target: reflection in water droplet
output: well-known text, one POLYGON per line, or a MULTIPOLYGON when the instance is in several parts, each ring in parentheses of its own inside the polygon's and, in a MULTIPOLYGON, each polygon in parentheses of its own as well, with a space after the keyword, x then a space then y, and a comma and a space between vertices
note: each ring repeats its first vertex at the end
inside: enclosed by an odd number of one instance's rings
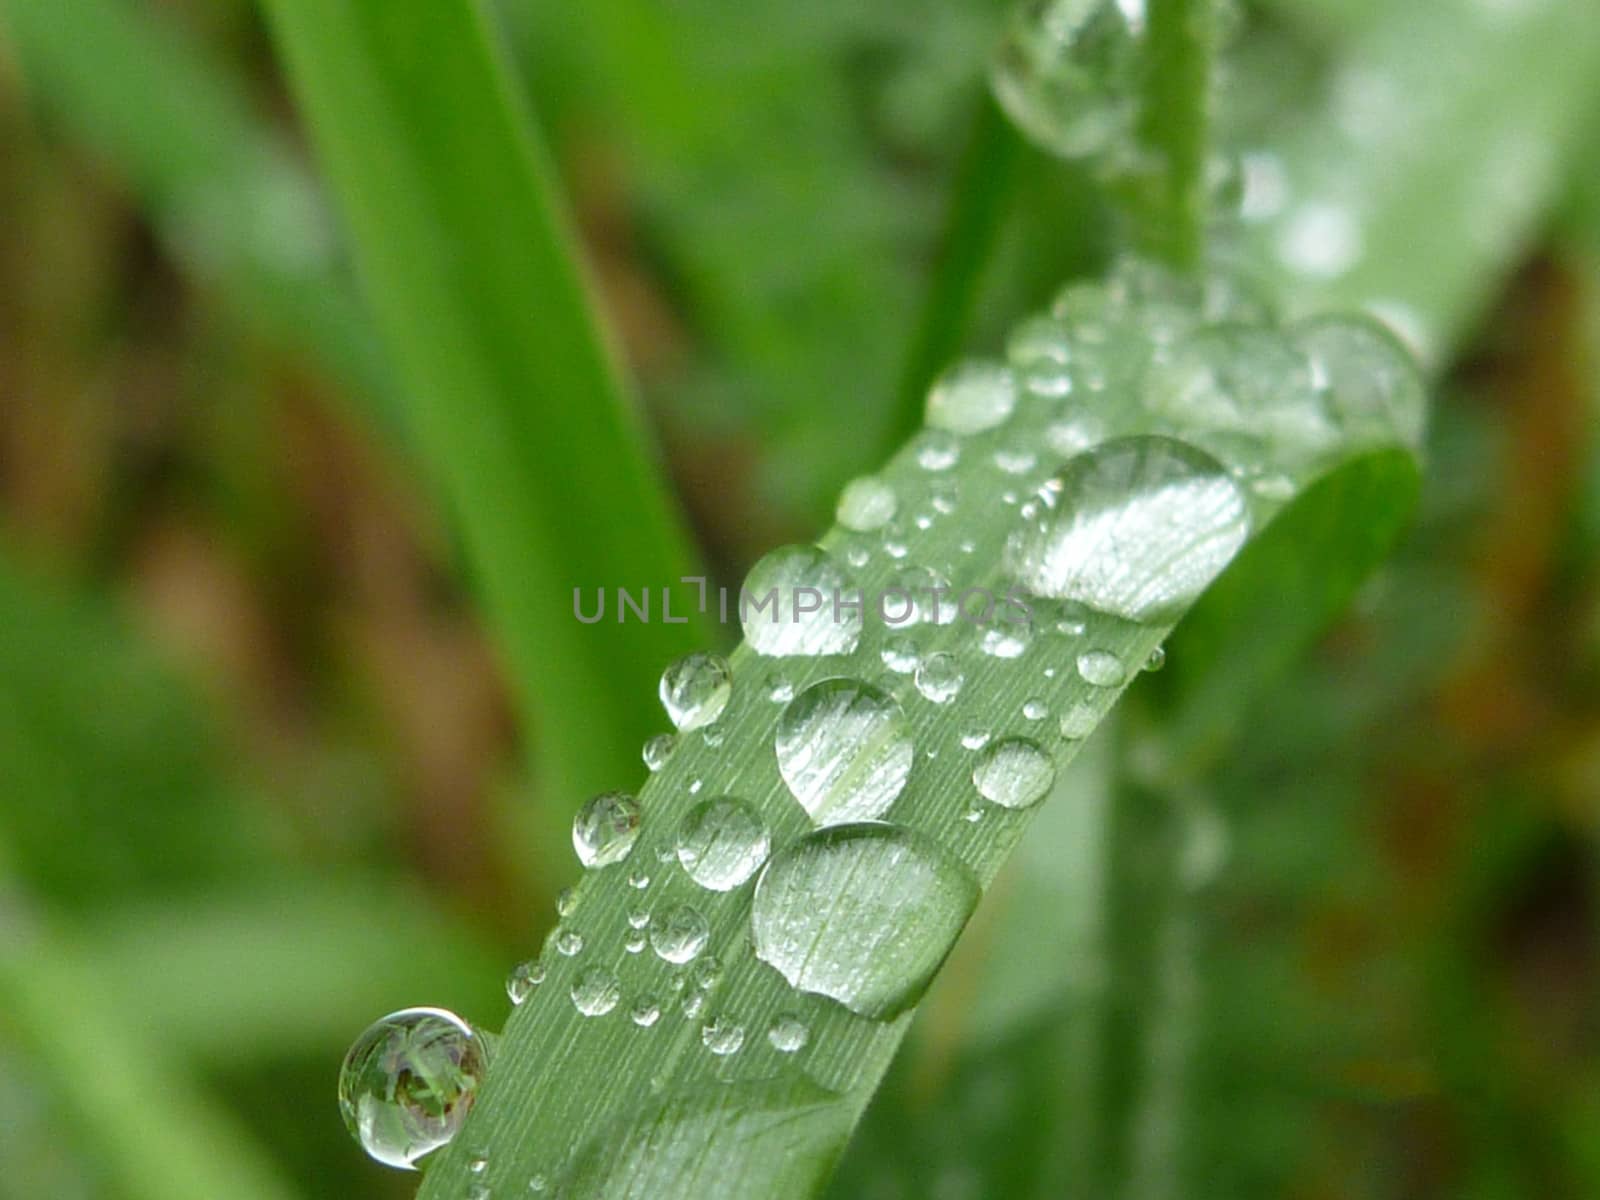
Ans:
POLYGON ((580 808, 574 819, 572 834, 574 848, 581 863, 586 867, 600 867, 622 861, 631 851, 639 831, 641 816, 639 805, 632 796, 619 792, 607 792, 593 797, 580 808))
POLYGON ((534 959, 517 964, 508 975, 505 985, 508 997, 514 1006, 522 1004, 543 980, 546 971, 543 964, 534 959))
POLYGON ((770 840, 766 824, 751 805, 735 797, 717 797, 700 802, 687 814, 679 831, 676 850, 678 861, 695 882, 713 891, 728 891, 745 882, 766 859, 770 850, 770 840))
POLYGON ((864 476, 856 479, 847 484, 841 493, 836 510, 837 521, 846 528, 862 532, 869 532, 879 529, 894 517, 898 504, 896 493, 889 484, 876 476, 864 476))
POLYGON ((797 989, 826 996, 865 1016, 885 1020, 914 1005, 948 953, 977 900, 978 886, 966 868, 925 835, 897 826, 870 822, 825 828, 804 837, 773 858, 758 882, 752 907, 752 933, 758 957, 778 971, 797 989))
POLYGON ((664 671, 659 684, 660 700, 674 726, 682 732, 710 726, 722 713, 732 693, 732 673, 728 662, 720 656, 703 652, 695 652, 678 659, 664 671))
POLYGON ((582 952, 585 944, 583 936, 575 930, 562 928, 558 928, 554 934, 554 944, 559 953, 567 957, 574 957, 582 952))
POLYGON ((1077 657, 1077 667, 1079 675, 1085 682, 1098 687, 1114 687, 1119 685, 1126 679, 1126 670, 1120 658, 1111 652, 1103 650, 1088 650, 1077 657))
POLYGON ((589 968, 578 975, 571 986, 570 995, 574 1006, 581 1015, 588 1017, 598 1017, 608 1013, 615 1008, 620 999, 621 989, 616 977, 603 968, 589 968))
POLYGON ((340 1072, 339 1097, 341 1113, 353 1137, 372 1158, 389 1166, 412 1170, 419 1158, 449 1143, 467 1117, 488 1069, 489 1049, 483 1037, 462 1019, 442 1009, 418 1008, 393 1013, 379 1020, 360 1035, 347 1053, 340 1072))
POLYGON ((643 761, 649 771, 656 772, 663 768, 669 760, 678 742, 673 734, 660 734, 652 737, 643 744, 642 755, 643 761))
POLYGON ((748 644, 759 654, 767 656, 811 656, 852 653, 859 642, 863 621, 858 592, 842 569, 825 551, 813 546, 786 546, 765 555, 748 573, 739 599, 741 624, 748 644))
POLYGON ((973 769, 972 777, 979 794, 991 802, 1010 809, 1023 809, 1035 805, 1047 795, 1054 783, 1055 769, 1052 759, 1036 744, 1023 738, 1006 738, 992 744, 980 756, 973 769))
POLYGON ((1142 436, 1106 442, 1074 459, 1041 494, 1043 513, 1008 541, 1008 563, 1022 586, 1039 596, 1078 601, 1100 611, 1143 622, 1170 615, 1193 599, 1231 559, 1249 535, 1247 502, 1226 470, 1209 455, 1167 437, 1142 436))
POLYGON ((779 771, 790 790, 819 826, 873 818, 885 812, 904 789, 913 763, 915 748, 900 704, 880 690, 856 679, 834 678, 811 685, 790 704, 779 720, 775 741, 779 771))
POLYGON ((706 918, 692 906, 679 904, 669 908, 652 921, 649 937, 652 948, 661 959, 674 964, 687 963, 699 955, 709 941, 710 931, 706 918))
POLYGON ((966 435, 985 431, 1001 424, 1011 416, 1017 402, 1017 381, 1011 369, 1001 364, 974 360, 956 364, 943 374, 930 391, 927 402, 926 421, 930 428, 966 435))
POLYGON ((948 703, 958 694, 964 682, 964 675, 955 656, 944 651, 930 655, 917 669, 914 678, 915 685, 923 697, 936 704, 948 703))
POLYGON ((1132 119, 1137 37, 1124 9, 1114 0, 1028 0, 1014 13, 991 69, 991 87, 1002 108, 1028 138, 1058 156, 1075 159, 1098 155, 1112 148, 1128 130, 1132 119))

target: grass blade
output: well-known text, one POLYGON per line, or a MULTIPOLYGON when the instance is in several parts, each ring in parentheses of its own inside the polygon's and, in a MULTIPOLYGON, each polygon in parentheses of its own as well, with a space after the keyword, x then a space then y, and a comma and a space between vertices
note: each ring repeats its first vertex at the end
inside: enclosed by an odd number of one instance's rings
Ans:
MULTIPOLYGON (((575 792, 596 788, 633 756, 652 724, 643 702, 659 663, 697 642, 697 623, 633 622, 573 632, 573 588, 649 588, 654 592, 694 571, 692 553, 596 322, 552 175, 481 6, 477 1, 269 0, 267 6, 288 73, 341 206, 370 305, 397 368, 417 445, 452 503, 516 687, 538 731, 548 778, 575 792)), ((680 589, 678 615, 691 612, 680 589)))

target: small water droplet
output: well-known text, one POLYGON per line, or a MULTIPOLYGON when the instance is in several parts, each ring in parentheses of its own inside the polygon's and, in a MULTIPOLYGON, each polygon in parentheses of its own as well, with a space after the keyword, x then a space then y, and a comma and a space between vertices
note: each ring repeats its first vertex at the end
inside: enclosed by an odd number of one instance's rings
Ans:
POLYGON ((1045 429, 1045 442, 1055 454, 1063 458, 1071 458, 1094 446, 1105 439, 1105 427, 1098 419, 1086 414, 1079 414, 1073 417, 1054 422, 1045 429))
POLYGON ((895 572, 877 599, 878 611, 889 625, 899 628, 907 628, 923 624, 942 626, 950 624, 957 618, 959 610, 950 581, 940 573, 924 566, 906 566, 895 572))
POLYGON ((1194 598, 1231 559, 1249 535, 1249 512, 1242 493, 1222 465, 1203 452, 1167 437, 1144 436, 1109 441, 1075 458, 1040 494, 1046 512, 1008 541, 1008 563, 1020 583, 1037 596, 1081 602, 1097 610, 1133 620, 1149 621, 1174 612, 1194 598))
POLYGON ((650 924, 650 913, 642 907, 635 907, 628 910, 626 917, 627 924, 634 929, 642 929, 650 924))
POLYGON ((473 1174, 483 1174, 487 1169, 488 1165, 488 1161, 486 1157, 479 1155, 470 1159, 467 1165, 468 1171, 473 1174))
POLYGON ((659 1003, 652 998, 647 997, 639 1000, 630 1010, 630 1018, 634 1024, 642 1028, 648 1028, 656 1024, 661 1014, 659 1003))
POLYGON ((1027 137, 1053 154, 1074 159, 1098 155, 1115 146, 1133 120, 1133 83, 1137 60, 1137 37, 1123 6, 1113 0, 1029 0, 1015 11, 991 69, 991 86, 1001 107, 1027 137))
POLYGON ((635 890, 644 890, 649 887, 651 880, 650 875, 641 869, 635 869, 629 873, 627 880, 628 885, 635 890))
POLYGON ((528 1190, 532 1193, 539 1193, 544 1191, 547 1186, 547 1182, 545 1178, 542 1174, 534 1174, 529 1181, 528 1190))
POLYGON ((666 909, 650 926, 650 943, 657 956, 670 963, 683 965, 697 957, 709 942, 710 930, 706 918, 692 906, 680 904, 666 909))
POLYGON ((734 797, 717 797, 700 802, 685 817, 677 837, 677 859, 692 879, 703 887, 716 891, 729 891, 744 883, 765 861, 770 851, 770 838, 766 824, 750 804, 734 797))
POLYGON ((1016 368, 1023 369, 1042 361, 1064 364, 1070 362, 1072 355, 1070 325, 1053 315, 1042 314, 1026 318, 1016 326, 1008 337, 1006 349, 1008 361, 1016 368))
POLYGON ((624 950, 630 954, 637 954, 642 952, 647 943, 647 938, 643 933, 637 930, 632 930, 626 936, 624 942, 624 950))
POLYGON ((746 577, 739 601, 741 623, 747 643, 760 655, 780 657, 851 654, 859 642, 863 621, 858 591, 842 568, 820 547, 798 545, 778 548, 759 560, 746 577))
POLYGON ((838 522, 846 528, 862 532, 869 532, 879 529, 895 516, 898 505, 896 493, 890 485, 876 476, 865 476, 853 480, 844 487, 838 500, 836 515, 838 522))
POLYGON ((1055 781, 1055 767, 1051 757, 1034 742, 1020 738, 1006 738, 994 743, 984 751, 974 766, 972 776, 975 787, 984 798, 1005 808, 1022 809, 1035 805, 1048 794, 1055 781))
POLYGON ((674 726, 681 732, 689 731, 711 725, 722 713, 732 693, 732 671, 727 661, 718 655, 702 652, 695 652, 678 659, 663 671, 659 685, 660 700, 674 726))
POLYGON ((544 979, 545 971, 543 964, 534 959, 517 964, 508 975, 505 986, 509 1000, 515 1006, 521 1005, 544 979))
POLYGON ((959 440, 952 434, 943 430, 926 430, 917 438, 914 451, 916 460, 921 468, 930 472, 941 472, 949 469, 957 463, 960 453, 959 440))
POLYGON ((706 998, 704 993, 696 991, 689 991, 683 995, 679 1008, 686 1019, 695 1019, 704 1011, 706 1004, 706 998))
POLYGON ((745 1034, 743 1026, 719 1017, 704 1025, 701 1032, 703 1045, 715 1055, 726 1056, 736 1053, 743 1045, 745 1034))
POLYGON ((825 996, 868 1018, 887 1019, 914 1005, 946 956, 975 905, 979 889, 968 871, 930 838, 903 827, 869 822, 821 829, 793 843, 771 861, 758 882, 752 906, 751 925, 757 956, 784 976, 796 989, 825 996))
POLYGON ((969 823, 976 823, 982 820, 984 814, 982 809, 977 807, 969 807, 962 815, 962 819, 969 823))
POLYGON ((930 428, 966 435, 981 432, 998 426, 1011 416, 1017 401, 1016 377, 1009 367, 996 363, 973 360, 957 364, 946 371, 931 388, 927 401, 926 422, 930 428))
POLYGON ((1094 709, 1084 703, 1074 703, 1063 713, 1060 723, 1061 736, 1069 740, 1077 740, 1087 737, 1094 729, 1099 721, 1094 709))
POLYGON ((914 745, 900 704, 880 690, 856 679, 832 678, 811 685, 786 708, 779 721, 774 743, 780 772, 790 791, 819 826, 876 817, 886 811, 905 787, 914 759, 914 745))
POLYGON ((994 462, 997 469, 1006 474, 1015 475, 1025 474, 1033 469, 1037 463, 1037 454, 1030 448, 1018 446, 1000 448, 995 451, 994 462))
POLYGON ((936 704, 948 703, 958 694, 964 682, 964 675, 955 656, 945 651, 930 655, 917 669, 914 678, 915 685, 923 697, 936 704))
POLYGON ((691 970, 691 979, 695 987, 702 991, 708 992, 713 989, 720 983, 722 976, 722 963, 713 955, 707 955, 696 962, 691 970))
POLYGON ((1015 659, 1026 652, 1031 642, 1031 627, 1026 621, 1005 621, 984 627, 979 636, 979 648, 984 654, 1001 659, 1015 659))
POLYGON ((1097 649, 1086 651, 1078 656, 1076 665, 1080 676, 1085 682, 1097 687, 1114 687, 1123 683, 1126 677, 1126 669, 1121 659, 1112 652, 1097 649))
POLYGON ((621 988, 615 976, 603 968, 589 968, 578 975, 571 986, 570 995, 574 1006, 581 1015, 588 1017, 597 1017, 607 1014, 615 1008, 621 998, 621 988))
POLYGON ((1022 711, 1024 718, 1031 721, 1042 720, 1049 716, 1049 709, 1046 703, 1038 698, 1025 701, 1022 711))
POLYGON ((393 1167, 412 1170, 421 1157, 449 1143, 465 1120, 488 1069, 489 1049, 481 1035, 459 1017, 442 1009, 416 1008, 389 1014, 365 1030, 348 1051, 339 1074, 340 1111, 353 1137, 373 1159, 393 1167))
POLYGON ((631 851, 638 835, 641 818, 640 808, 634 797, 620 792, 607 792, 593 797, 580 808, 574 819, 572 834, 574 848, 580 861, 585 867, 596 868, 623 861, 631 851))
POLYGON ((899 674, 907 674, 915 671, 919 661, 919 650, 915 641, 910 635, 898 634, 887 639, 880 651, 880 659, 888 669, 899 674))
POLYGON ((782 1014, 773 1021, 768 1031, 768 1039, 772 1047, 781 1053, 790 1054, 795 1053, 804 1048, 809 1039, 809 1028, 794 1014, 782 1014))
POLYGON ((565 918, 572 914, 576 901, 576 895, 573 887, 564 887, 558 891, 555 902, 555 907, 558 917, 565 918))
POLYGON ((960 738, 961 746, 970 751, 975 751, 983 748, 989 741, 992 735, 989 731, 973 730, 962 734, 960 738))
POLYGON ((644 744, 642 750, 642 759, 648 770, 655 772, 661 770, 669 760, 678 742, 673 734, 659 734, 648 739, 644 744))
POLYGON ((1143 670, 1147 672, 1157 672, 1164 667, 1166 660, 1166 653, 1163 647, 1157 646, 1151 651, 1143 665, 1143 670))
POLYGON ((554 944, 559 953, 567 957, 574 957, 581 953, 585 944, 583 936, 575 930, 564 928, 559 928, 555 931, 554 944))
POLYGON ((794 687, 792 682, 783 676, 776 674, 768 675, 766 683, 767 698, 774 703, 786 703, 792 699, 794 694, 794 687))

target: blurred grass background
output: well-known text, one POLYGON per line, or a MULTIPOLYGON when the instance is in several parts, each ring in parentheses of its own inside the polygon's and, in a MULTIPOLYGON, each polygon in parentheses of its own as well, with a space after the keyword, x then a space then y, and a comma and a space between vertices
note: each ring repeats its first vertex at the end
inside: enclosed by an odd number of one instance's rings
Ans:
MULTIPOLYGON (((455 526, 426 481, 258 12, 243 0, 0 0, 0 1197, 402 1196, 414 1183, 369 1166, 340 1127, 331 1096, 338 1056, 367 1020, 406 1003, 442 1004, 497 1028, 504 970, 542 937, 571 864, 563 828, 580 799, 543 783, 541 745, 518 740, 511 676, 484 622, 455 526)), ((1446 329, 1426 503, 1407 545, 1317 654, 1273 695, 1213 788, 1227 799, 1229 864, 1205 911, 1204 995, 1191 1152, 1215 1196, 1536 1198, 1600 1196, 1600 1084, 1595 841, 1600 782, 1600 470, 1594 453, 1600 311, 1600 74, 1525 71, 1486 60, 1449 113, 1530 112, 1528 159, 1481 157, 1482 124, 1429 125, 1449 154, 1412 159, 1516 192, 1522 217, 1446 261, 1411 227, 1458 222, 1491 205, 1420 170, 1401 180, 1380 271, 1416 284, 1446 329)), ((819 529, 836 488, 891 446, 927 374, 961 345, 994 347, 1003 327, 1106 256, 1108 223, 1086 178, 1018 144, 986 101, 980 73, 1005 9, 993 0, 906 0, 902 4, 501 0, 498 9, 660 454, 714 573, 731 582, 765 547, 819 529)), ((970 1062, 932 1037, 885 1093, 898 1118, 868 1125, 844 1176, 854 1195, 941 1195, 940 1150, 956 1121, 972 1154, 1018 1165, 1002 1195, 1046 1195, 1028 1170, 1060 1150, 1054 1074, 1015 1079, 1053 1035, 1037 1029, 970 1062), (951 1103, 990 1096, 981 1121, 951 1103)), ((1318 92, 1387 12, 1366 0, 1281 0, 1248 9, 1227 91, 1230 128, 1310 146, 1318 92)), ((1555 13, 1529 59, 1591 33, 1586 0, 1524 0, 1555 13)), ((530 464, 579 452, 554 442, 529 446, 530 464)), ((658 669, 619 646, 619 677, 658 669)), ((1396 124, 1437 97, 1394 97, 1396 124)), ((614 765, 616 787, 643 772, 632 753, 614 765)))

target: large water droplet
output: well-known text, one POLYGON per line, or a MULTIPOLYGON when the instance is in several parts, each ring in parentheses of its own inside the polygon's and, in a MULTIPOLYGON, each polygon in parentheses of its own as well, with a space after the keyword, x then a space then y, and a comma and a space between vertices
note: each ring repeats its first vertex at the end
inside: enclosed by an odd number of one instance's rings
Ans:
POLYGON ((1421 373, 1409 351, 1384 324, 1363 314, 1317 317, 1294 326, 1291 336, 1310 362, 1313 381, 1346 434, 1358 442, 1395 438, 1414 449, 1422 443, 1426 413, 1426 389, 1421 373))
POLYGON ((684 869, 697 884, 715 891, 729 891, 745 882, 767 858, 770 850, 770 840, 766 824, 752 806, 735 797, 717 797, 700 802, 686 816, 678 834, 676 854, 684 869))
POLYGON ((898 504, 896 493, 890 485, 876 476, 864 476, 853 480, 844 487, 838 500, 836 515, 838 522, 846 528, 861 532, 869 532, 879 529, 894 517, 898 504))
POLYGON ((580 973, 571 985, 570 996, 574 1006, 581 1015, 588 1017, 596 1017, 604 1015, 616 1007, 621 997, 621 987, 616 977, 607 970, 597 967, 588 969, 580 973))
POLYGON ((1006 738, 991 744, 982 752, 974 766, 972 776, 975 787, 984 798, 1000 806, 1012 809, 1023 809, 1035 805, 1048 794, 1055 781, 1055 766, 1050 756, 1035 743, 1021 738, 1006 738))
POLYGON ((1131 118, 1137 40, 1123 7, 1114 0, 1027 0, 1013 17, 991 69, 991 86, 1002 108, 1029 138, 1051 152, 1070 159, 1096 155, 1110 148, 1128 128, 1131 118))
POLYGON ((976 903, 979 888, 969 872, 929 837, 898 826, 871 822, 827 828, 806 836, 776 855, 758 881, 752 907, 752 931, 757 955, 783 975, 796 989, 825 996, 866 1017, 886 1019, 914 1006, 950 950, 976 903))
POLYGON ((362 1032, 344 1059, 339 1080, 339 1103, 346 1125, 363 1149, 380 1163, 411 1170, 419 1158, 449 1143, 469 1113, 488 1068, 489 1051, 483 1037, 462 1019, 443 1009, 417 1008, 391 1013, 362 1032))
POLYGON ((1039 596, 1083 602, 1096 610, 1145 622, 1172 614, 1193 599, 1233 557, 1249 534, 1249 518, 1246 500, 1224 467, 1202 451, 1166 437, 1143 436, 1108 441, 1073 460, 1040 495, 1044 502, 1039 516, 1012 539, 1007 548, 1012 568, 1023 586, 1039 596))
POLYGON ((632 796, 618 792, 608 792, 593 797, 580 808, 574 819, 572 834, 574 848, 581 863, 586 867, 601 867, 624 860, 631 851, 638 835, 641 818, 638 802, 632 796))
POLYGON ((1011 369, 1000 364, 981 361, 968 361, 956 365, 947 370, 934 385, 928 396, 926 420, 930 427, 964 435, 981 432, 999 425, 1011 416, 1017 401, 1017 381, 1011 369))
POLYGON ((814 683, 789 704, 779 720, 775 743, 779 771, 790 790, 819 826, 874 818, 885 812, 904 789, 914 758, 914 747, 903 712, 896 701, 873 686, 853 679, 835 678, 814 683))
POLYGON ((696 958, 703 950, 709 940, 710 930, 706 918, 692 906, 679 904, 669 908, 651 922, 649 936, 651 947, 660 958, 674 964, 684 964, 696 958))
POLYGON ((863 621, 859 595, 842 568, 824 550, 809 546, 787 546, 767 554, 750 570, 740 596, 740 619, 747 642, 758 654, 770 656, 810 656, 851 653, 859 642, 863 621))
POLYGON ((732 671, 727 661, 720 656, 697 651, 681 658, 665 669, 660 681, 659 690, 661 702, 673 724, 681 731, 693 730, 712 724, 720 717, 732 693, 732 671))

